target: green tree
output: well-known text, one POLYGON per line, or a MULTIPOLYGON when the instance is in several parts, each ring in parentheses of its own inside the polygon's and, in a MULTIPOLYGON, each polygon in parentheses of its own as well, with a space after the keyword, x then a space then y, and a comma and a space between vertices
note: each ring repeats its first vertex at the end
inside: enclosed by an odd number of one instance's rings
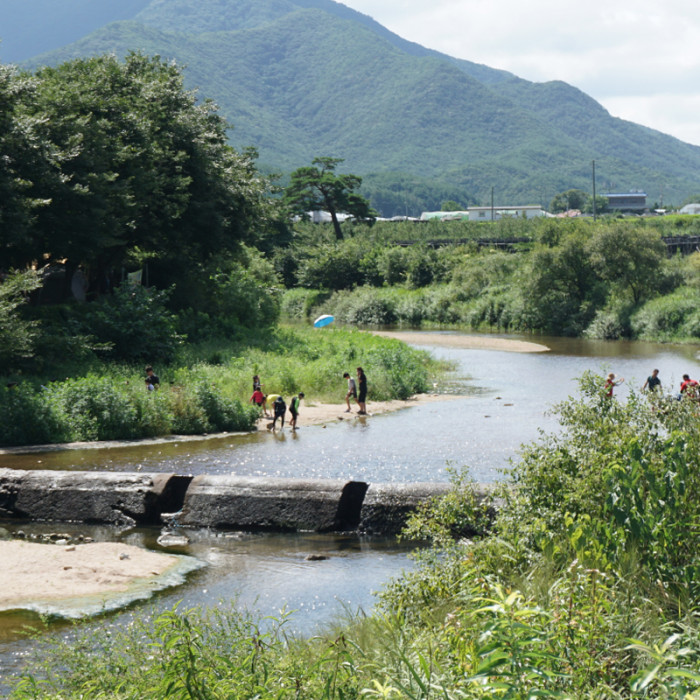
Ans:
POLYGON ((555 195, 550 204, 550 211, 554 213, 562 212, 572 209, 577 209, 583 211, 585 207, 587 199, 589 196, 585 191, 578 189, 571 189, 555 195))
POLYGON ((23 320, 19 312, 19 307, 27 301, 29 293, 40 286, 40 281, 36 272, 31 270, 24 272, 12 271, 4 280, 0 281, 0 367, 11 368, 16 361, 22 358, 31 357, 34 343, 37 333, 37 322, 23 320))
POLYGON ((23 106, 23 116, 34 121, 37 136, 44 148, 45 166, 28 185, 29 195, 51 204, 38 209, 31 230, 31 260, 65 261, 67 286, 77 265, 83 265, 93 279, 104 277, 105 271, 133 260, 158 260, 164 283, 181 278, 184 270, 196 271, 196 265, 222 253, 235 251, 242 240, 251 239, 268 218, 265 206, 266 185, 253 166, 254 153, 237 153, 227 145, 227 125, 210 102, 197 103, 195 95, 184 90, 181 69, 158 58, 132 53, 123 62, 110 55, 77 60, 37 71, 33 96, 23 106))
POLYGON ((621 224, 598 228, 587 246, 591 261, 599 276, 621 295, 629 294, 635 305, 657 292, 662 282, 666 247, 657 232, 621 224))
POLYGON ((0 268, 6 266, 23 267, 27 259, 32 257, 31 246, 28 246, 28 237, 37 209, 48 204, 48 200, 39 197, 32 193, 32 182, 45 163, 44 152, 50 152, 50 146, 41 143, 37 137, 37 121, 23 114, 22 106, 33 98, 36 83, 31 77, 18 74, 12 67, 0 65, 0 268))
POLYGON ((441 211, 461 211, 465 208, 453 200, 446 200, 441 203, 441 211))
POLYGON ((529 327, 546 330, 556 334, 579 335, 591 321, 596 310, 605 300, 604 286, 600 281, 588 250, 588 231, 578 226, 570 229, 554 246, 538 245, 529 258, 522 284, 525 312, 529 327))
POLYGON ((335 169, 344 159, 325 157, 319 157, 312 160, 312 165, 299 168, 291 174, 291 181, 284 194, 284 202, 292 214, 306 216, 308 212, 321 209, 328 211, 331 217, 337 241, 342 240, 343 236, 337 214, 346 213, 358 219, 373 221, 376 216, 368 201, 357 193, 362 181, 361 177, 350 174, 336 174, 335 169))

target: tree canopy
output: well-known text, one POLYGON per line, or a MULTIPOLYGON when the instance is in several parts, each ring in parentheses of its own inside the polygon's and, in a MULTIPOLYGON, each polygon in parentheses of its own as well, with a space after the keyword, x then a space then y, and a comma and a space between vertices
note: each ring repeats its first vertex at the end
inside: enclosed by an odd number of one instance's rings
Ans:
POLYGON ((32 77, 3 67, 0 77, 0 141, 4 153, 10 153, 9 165, 0 164, 0 192, 4 195, 0 217, 0 249, 4 261, 14 266, 61 261, 69 274, 81 264, 91 278, 102 278, 106 271, 134 260, 157 260, 161 268, 182 269, 234 251, 242 241, 251 240, 266 220, 266 185, 253 166, 253 152, 236 153, 227 143, 227 125, 211 102, 197 103, 194 93, 184 90, 181 70, 173 64, 132 52, 123 62, 111 55, 77 60, 40 70, 32 77))
POLYGON ((343 235, 338 218, 338 213, 345 213, 361 220, 374 220, 376 215, 367 200, 356 192, 363 181, 359 176, 349 174, 336 174, 335 169, 344 160, 339 158, 319 157, 312 160, 312 165, 299 168, 292 173, 289 187, 285 190, 284 202, 291 213, 304 217, 309 211, 322 210, 329 211, 337 240, 342 240, 343 235))

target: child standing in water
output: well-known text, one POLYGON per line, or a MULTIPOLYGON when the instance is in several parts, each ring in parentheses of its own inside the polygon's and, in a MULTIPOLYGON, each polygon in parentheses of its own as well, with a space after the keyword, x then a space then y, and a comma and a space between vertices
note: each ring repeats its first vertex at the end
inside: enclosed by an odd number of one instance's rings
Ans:
POLYGON ((299 411, 299 405, 302 398, 304 398, 304 393, 300 392, 297 396, 294 396, 291 400, 289 409, 292 416, 290 423, 291 428, 294 432, 296 429, 297 419, 299 411))

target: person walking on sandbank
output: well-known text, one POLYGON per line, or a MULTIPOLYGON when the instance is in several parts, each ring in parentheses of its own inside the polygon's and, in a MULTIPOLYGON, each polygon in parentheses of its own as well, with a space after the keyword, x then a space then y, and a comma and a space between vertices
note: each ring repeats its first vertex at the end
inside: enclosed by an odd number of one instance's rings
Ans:
POLYGON ((357 403, 357 389, 355 379, 347 372, 343 373, 343 378, 347 379, 348 384, 347 389, 346 397, 345 397, 347 408, 345 412, 351 412, 350 400, 352 397, 357 403))
POLYGON ((358 412, 359 415, 366 415, 367 378, 362 367, 357 367, 357 373, 358 393, 357 402, 360 410, 358 412))
POLYGON ((282 396, 278 395, 274 400, 273 405, 272 403, 274 416, 272 424, 272 430, 275 430, 276 428, 277 419, 280 418, 281 422, 281 429, 283 429, 285 421, 286 404, 282 396))

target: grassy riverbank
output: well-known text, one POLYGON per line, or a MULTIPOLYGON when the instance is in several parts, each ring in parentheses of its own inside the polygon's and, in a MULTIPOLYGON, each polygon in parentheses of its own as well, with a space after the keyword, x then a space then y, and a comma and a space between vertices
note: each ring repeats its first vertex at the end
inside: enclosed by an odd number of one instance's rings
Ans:
POLYGON ((495 522, 474 498, 468 479, 457 474, 451 494, 428 505, 411 521, 405 536, 433 540, 417 570, 394 581, 383 591, 376 614, 344 622, 311 639, 294 639, 285 634, 285 619, 260 621, 229 608, 171 610, 106 636, 97 631, 43 651, 16 689, 13 698, 225 698, 296 699, 405 698, 425 700, 443 698, 508 698, 524 700, 536 697, 608 700, 627 698, 699 698, 700 685, 700 427, 695 403, 633 393, 625 404, 602 395, 602 377, 583 377, 579 396, 557 407, 563 430, 529 446, 509 477, 495 522))
POLYGON ((357 228, 341 242, 332 239, 329 230, 321 227, 302 229, 292 247, 276 251, 274 263, 287 288, 282 299, 282 311, 287 318, 304 319, 328 309, 341 322, 360 325, 436 326, 610 339, 625 338, 678 342, 695 341, 700 337, 700 254, 671 256, 661 237, 673 232, 680 237, 696 232, 693 217, 671 219, 531 220, 507 220, 491 226, 453 222, 432 226, 386 224, 370 229, 357 228), (396 244, 398 231, 414 232, 409 245, 396 244), (498 248, 498 236, 527 241, 498 248), (484 238, 479 245, 469 237, 478 232, 484 238))
POLYGON ((346 390, 343 371, 354 373, 357 366, 363 366, 369 378, 370 400, 404 399, 428 389, 430 373, 438 371, 438 364, 425 353, 411 348, 400 342, 355 331, 300 327, 279 329, 236 341, 214 341, 182 347, 170 363, 154 367, 161 380, 160 389, 154 393, 145 390, 143 366, 112 363, 91 364, 87 367, 66 367, 75 373, 59 381, 49 381, 44 377, 30 377, 15 386, 0 389, 0 445, 19 445, 87 440, 110 440, 252 429, 260 413, 248 403, 252 390, 252 375, 261 375, 264 393, 280 393, 286 397, 303 390, 309 400, 341 402, 346 390))

